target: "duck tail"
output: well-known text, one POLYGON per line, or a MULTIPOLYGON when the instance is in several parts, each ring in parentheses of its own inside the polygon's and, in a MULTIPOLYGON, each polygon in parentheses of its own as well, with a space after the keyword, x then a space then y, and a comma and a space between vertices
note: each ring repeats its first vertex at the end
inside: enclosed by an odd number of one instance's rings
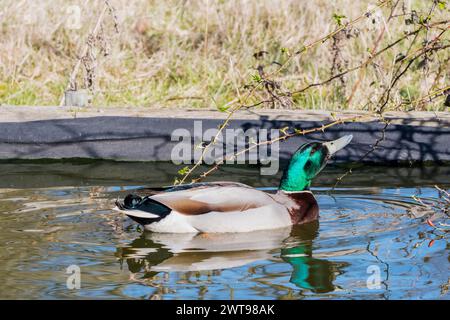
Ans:
POLYGON ((116 210, 124 213, 133 220, 140 224, 144 225, 159 221, 168 215, 172 210, 168 207, 161 203, 155 200, 148 197, 142 198, 138 196, 130 194, 131 195, 127 195, 122 203, 118 200, 115 201, 116 206, 116 210))

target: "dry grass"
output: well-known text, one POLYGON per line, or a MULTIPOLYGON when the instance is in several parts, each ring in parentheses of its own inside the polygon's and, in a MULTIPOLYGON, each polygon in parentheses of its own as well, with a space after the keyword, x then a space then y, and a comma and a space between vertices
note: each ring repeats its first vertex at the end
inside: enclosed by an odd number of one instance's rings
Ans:
MULTIPOLYGON (((109 55, 99 55, 97 61, 93 105, 181 106, 221 108, 244 93, 247 84, 258 80, 256 67, 264 64, 266 74, 278 66, 272 62, 281 63, 302 46, 333 31, 338 23, 345 23, 367 11, 377 1, 343 1, 318 0, 314 1, 283 0, 233 1, 207 0, 148 1, 126 1, 111 0, 118 18, 119 34, 114 33, 113 21, 109 16, 103 30, 109 55), (261 58, 255 60, 254 53, 262 51, 261 58), (333 18, 333 14, 343 15, 347 18, 333 18)), ((27 105, 57 105, 68 82, 69 75, 105 3, 101 0, 70 1, 54 0, 2 0, 0 11, 0 104, 27 105), (81 8, 81 29, 70 28, 70 9, 74 4, 81 8)), ((373 52, 383 48, 418 27, 418 23, 406 24, 403 6, 408 14, 415 9, 419 17, 427 13, 434 0, 416 1, 400 1, 384 32, 382 30, 391 13, 389 7, 385 7, 328 41, 295 58, 273 79, 282 84, 283 90, 293 92, 365 62, 373 52)), ((373 109, 393 79, 396 57, 407 52, 411 44, 411 52, 423 47, 423 40, 430 40, 448 27, 448 22, 435 28, 423 29, 416 38, 409 37, 368 63, 367 68, 355 70, 325 85, 314 87, 292 96, 290 108, 313 109, 373 109)), ((389 98, 393 104, 403 103, 402 109, 443 110, 443 97, 430 102, 421 98, 449 84, 450 70, 450 49, 430 53, 426 61, 418 59, 396 84, 389 98)), ((436 22, 448 19, 450 3, 442 2, 434 11, 431 21, 436 22)), ((449 45, 450 37, 448 32, 441 36, 442 45, 449 45)), ((78 77, 78 85, 83 86, 83 72, 78 77)), ((263 91, 254 98, 263 98, 263 91)))

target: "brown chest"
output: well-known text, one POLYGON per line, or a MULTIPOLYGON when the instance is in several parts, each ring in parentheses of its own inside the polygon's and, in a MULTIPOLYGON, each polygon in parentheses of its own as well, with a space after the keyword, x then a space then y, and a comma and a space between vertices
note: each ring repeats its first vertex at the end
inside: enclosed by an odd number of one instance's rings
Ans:
POLYGON ((319 207, 317 202, 313 194, 309 191, 297 192, 288 193, 280 191, 277 195, 278 200, 283 203, 286 207, 288 211, 293 224, 300 224, 313 221, 318 219, 319 213, 319 207))

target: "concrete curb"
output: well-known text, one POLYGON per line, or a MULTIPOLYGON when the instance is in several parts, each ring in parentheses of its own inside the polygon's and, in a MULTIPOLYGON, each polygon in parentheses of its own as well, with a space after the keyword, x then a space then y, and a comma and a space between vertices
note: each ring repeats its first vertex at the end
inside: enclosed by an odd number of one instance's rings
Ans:
MULTIPOLYGON (((209 117, 186 117, 182 114, 172 111, 172 117, 152 117, 147 114, 143 118, 138 115, 128 116, 121 115, 109 116, 90 114, 86 117, 74 117, 28 121, 31 117, 25 117, 27 121, 21 121, 18 113, 11 117, 11 111, 4 113, 6 120, 0 118, 0 159, 51 159, 74 158, 105 159, 133 161, 170 161, 172 149, 179 141, 171 141, 171 134, 175 129, 184 128, 193 134, 194 121, 201 121, 203 131, 220 126, 224 120, 209 117)), ((391 116, 394 121, 385 129, 385 138, 376 150, 368 154, 362 161, 379 164, 402 161, 413 162, 441 162, 450 161, 450 136, 449 113, 441 113, 439 117, 433 117, 433 112, 414 117, 391 116)), ((301 136, 294 137, 280 144, 280 160, 287 160, 303 142, 315 140, 331 140, 347 134, 353 134, 354 138, 351 144, 333 159, 337 162, 345 162, 358 161, 383 134, 384 122, 374 121, 339 124, 328 129, 324 132, 316 132, 305 137, 301 136)), ((300 120, 302 113, 297 111, 294 118, 284 115, 274 116, 260 115, 249 117, 240 116, 231 122, 228 128, 237 129, 276 129, 288 126, 306 129, 320 126, 331 121, 326 113, 313 114, 309 112, 305 120, 300 120)), ((21 113, 24 107, 18 107, 21 113)))

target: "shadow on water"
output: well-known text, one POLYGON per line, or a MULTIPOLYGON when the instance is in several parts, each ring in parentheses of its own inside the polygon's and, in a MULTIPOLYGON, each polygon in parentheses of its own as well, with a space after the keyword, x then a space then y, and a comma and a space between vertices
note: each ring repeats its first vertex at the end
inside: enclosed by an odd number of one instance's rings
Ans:
MULTIPOLYGON (((61 161, 48 160, 32 161, 0 161, 0 188, 39 188, 69 186, 139 186, 143 185, 156 187, 172 184, 178 170, 186 166, 163 162, 121 162, 80 159, 61 161)), ((352 187, 359 186, 365 187, 373 186, 407 187, 418 186, 449 185, 450 169, 450 165, 438 166, 429 165, 423 166, 361 166, 356 169, 342 181, 340 185, 352 187)), ((259 166, 226 165, 221 167, 217 173, 205 180, 216 180, 220 177, 224 177, 256 187, 277 186, 281 177, 281 169, 277 175, 261 176, 259 166)), ((345 172, 345 167, 328 165, 324 170, 314 181, 314 186, 326 187, 333 186, 337 178, 345 172)), ((286 163, 282 162, 280 168, 284 168, 286 163)), ((202 172, 208 167, 201 167, 202 172)))

